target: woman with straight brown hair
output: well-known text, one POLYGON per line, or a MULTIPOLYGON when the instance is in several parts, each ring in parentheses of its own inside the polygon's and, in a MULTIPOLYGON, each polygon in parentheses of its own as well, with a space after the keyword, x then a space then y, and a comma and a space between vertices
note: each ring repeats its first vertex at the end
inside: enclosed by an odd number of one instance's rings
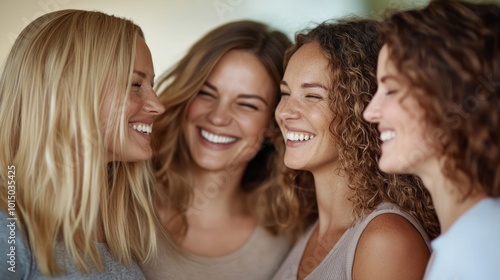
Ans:
POLYGON ((298 208, 300 196, 298 192, 282 188, 282 162, 276 151, 284 144, 272 117, 279 98, 279 85, 283 72, 283 55, 290 42, 286 35, 261 23, 252 21, 236 21, 219 26, 202 37, 174 67, 159 79, 160 99, 168 112, 155 122, 153 136, 155 153, 154 162, 156 175, 159 182, 157 207, 163 227, 174 239, 184 253, 164 252, 153 266, 142 268, 150 279, 270 279, 289 250, 292 240, 309 222, 298 208))

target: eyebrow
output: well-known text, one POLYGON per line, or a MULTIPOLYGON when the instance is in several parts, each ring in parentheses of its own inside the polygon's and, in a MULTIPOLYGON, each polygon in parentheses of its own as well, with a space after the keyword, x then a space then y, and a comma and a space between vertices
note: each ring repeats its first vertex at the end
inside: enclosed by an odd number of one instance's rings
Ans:
POLYGON ((218 91, 217 87, 216 87, 208 82, 205 82, 204 85, 215 91, 218 91))
MULTIPOLYGON (((261 101, 267 106, 268 106, 268 104, 266 100, 260 96, 252 94, 240 94, 239 93, 238 98, 257 99, 261 101)), ((204 85, 215 91, 218 91, 217 87, 213 85, 208 82, 205 82, 204 85)))
MULTIPOLYGON (((146 73, 143 72, 138 70, 135 70, 132 72, 138 75, 144 79, 148 78, 147 77, 146 73)), ((153 73, 152 77, 154 80, 155 75, 153 73)))
POLYGON ((396 76, 390 75, 387 75, 383 76, 380 80, 381 83, 386 82, 388 80, 393 80, 397 82, 401 82, 400 81, 396 76))
MULTIPOLYGON (((301 88, 320 88, 325 90, 328 91, 328 88, 323 85, 319 83, 302 83, 301 86, 301 88)), ((280 84, 288 87, 288 85, 285 81, 281 81, 280 84)))

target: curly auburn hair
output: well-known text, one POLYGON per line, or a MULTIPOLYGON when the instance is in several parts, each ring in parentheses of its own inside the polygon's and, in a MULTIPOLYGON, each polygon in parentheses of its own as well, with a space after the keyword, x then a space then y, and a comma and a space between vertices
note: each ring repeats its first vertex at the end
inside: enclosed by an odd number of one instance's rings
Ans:
MULTIPOLYGON (((379 33, 380 23, 374 20, 351 17, 333 21, 325 21, 312 29, 306 30, 296 35, 296 43, 286 52, 285 65, 296 51, 303 45, 312 42, 319 43, 325 56, 329 61, 329 69, 332 80, 330 87, 330 107, 334 114, 334 118, 330 124, 330 131, 338 147, 340 174, 344 174, 348 179, 349 187, 355 192, 350 199, 354 206, 353 222, 363 215, 372 211, 382 202, 392 202, 414 217, 420 222, 432 239, 439 234, 439 226, 430 196, 418 177, 410 175, 390 175, 380 171, 377 162, 381 152, 380 142, 376 126, 365 121, 362 114, 376 90, 376 69, 378 54, 380 50, 379 33)), ((290 187, 305 187, 295 182, 299 180, 308 185, 314 186, 313 178, 310 173, 302 171, 287 171, 288 182, 294 183, 290 187)), ((302 207, 310 208, 311 202, 307 201, 302 207)))
MULTIPOLYGON (((198 40, 175 66, 160 77, 157 86, 160 101, 166 106, 166 112, 155 120, 152 136, 154 151, 154 165, 156 178, 159 183, 158 191, 160 199, 175 211, 176 215, 170 220, 169 233, 182 238, 187 231, 188 225, 186 212, 193 198, 192 176, 191 171, 192 159, 182 130, 184 117, 191 101, 195 98, 216 65, 225 54, 232 50, 240 50, 247 51, 255 55, 265 67, 275 86, 276 100, 279 101, 279 83, 283 75, 283 60, 286 49, 291 46, 291 41, 285 34, 259 22, 245 20, 227 23, 212 30, 198 40)), ((249 208, 255 212, 259 224, 274 234, 283 234, 293 240, 306 228, 299 209, 299 193, 282 188, 284 164, 277 152, 284 143, 282 136, 274 121, 270 139, 264 139, 262 147, 254 158, 249 162, 241 180, 241 188, 251 195, 249 208)))
POLYGON ((429 5, 421 9, 396 13, 387 18, 383 24, 381 39, 388 46, 390 59, 410 86, 419 103, 425 110, 424 118, 429 128, 440 132, 439 139, 434 139, 440 154, 444 159, 443 172, 445 176, 456 183, 464 197, 477 190, 485 191, 489 196, 500 197, 500 112, 500 4, 481 4, 458 1, 432 1, 429 5), (457 182, 457 172, 465 175, 470 183, 457 182))

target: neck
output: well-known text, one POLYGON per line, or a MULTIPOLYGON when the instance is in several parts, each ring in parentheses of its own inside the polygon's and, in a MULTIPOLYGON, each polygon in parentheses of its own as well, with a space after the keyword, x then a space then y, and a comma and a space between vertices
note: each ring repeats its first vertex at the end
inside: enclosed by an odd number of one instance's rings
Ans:
POLYGON ((241 188, 241 180, 244 169, 238 170, 234 172, 220 171, 210 171, 197 169, 194 173, 194 185, 193 189, 194 193, 192 203, 187 211, 188 223, 204 224, 208 226, 213 226, 235 217, 239 217, 248 215, 246 204, 247 196, 241 188))
POLYGON ((319 217, 318 228, 318 233, 320 237, 326 235, 333 230, 346 229, 352 224, 351 216, 352 217, 353 206, 349 199, 352 195, 352 191, 348 186, 348 182, 347 178, 338 173, 335 169, 331 169, 326 172, 313 172, 316 191, 316 197, 318 205, 318 213, 319 217))
POLYGON ((430 192, 439 221, 441 229, 441 234, 445 233, 460 216, 479 202, 486 197, 485 193, 474 187, 470 194, 464 196, 464 191, 460 191, 467 186, 460 186, 455 182, 467 182, 469 181, 466 176, 457 171, 455 176, 458 180, 452 181, 443 174, 440 163, 436 161, 436 164, 425 170, 421 170, 417 175, 421 178, 425 186, 430 192))

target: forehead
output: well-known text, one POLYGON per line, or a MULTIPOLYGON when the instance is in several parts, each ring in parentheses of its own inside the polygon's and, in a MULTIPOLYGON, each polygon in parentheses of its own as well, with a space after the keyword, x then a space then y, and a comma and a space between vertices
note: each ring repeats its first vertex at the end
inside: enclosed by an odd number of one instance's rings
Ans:
POLYGON ((389 54, 389 48, 387 44, 384 44, 379 53, 377 67, 377 75, 379 79, 387 75, 396 75, 399 73, 398 72, 392 60, 390 59, 389 54))
POLYGON ((287 83, 292 82, 301 76, 300 80, 307 79, 311 82, 313 81, 322 82, 326 84, 329 80, 329 73, 328 68, 329 62, 322 49, 319 43, 315 42, 311 42, 303 45, 292 55, 285 71, 284 79, 287 83))
POLYGON ((137 37, 136 50, 136 56, 134 66, 134 70, 137 70, 142 72, 145 73, 148 79, 152 79, 154 76, 154 71, 151 53, 144 39, 140 36, 137 37))
POLYGON ((209 76, 215 76, 222 73, 227 75, 235 71, 232 70, 240 71, 257 72, 263 72, 267 75, 267 70, 259 59, 256 55, 248 51, 242 50, 231 50, 224 54, 217 63, 212 71, 209 76))
POLYGON ((256 55, 248 51, 240 50, 231 50, 222 56, 208 77, 207 82, 216 87, 219 92, 229 92, 249 94, 255 94, 259 95, 267 100, 272 100, 275 96, 275 91, 276 84, 271 77, 264 65, 256 55))
POLYGON ((292 56, 290 60, 290 61, 294 61, 302 63, 309 62, 327 64, 328 62, 321 46, 318 42, 314 41, 301 45, 297 50, 292 56))

